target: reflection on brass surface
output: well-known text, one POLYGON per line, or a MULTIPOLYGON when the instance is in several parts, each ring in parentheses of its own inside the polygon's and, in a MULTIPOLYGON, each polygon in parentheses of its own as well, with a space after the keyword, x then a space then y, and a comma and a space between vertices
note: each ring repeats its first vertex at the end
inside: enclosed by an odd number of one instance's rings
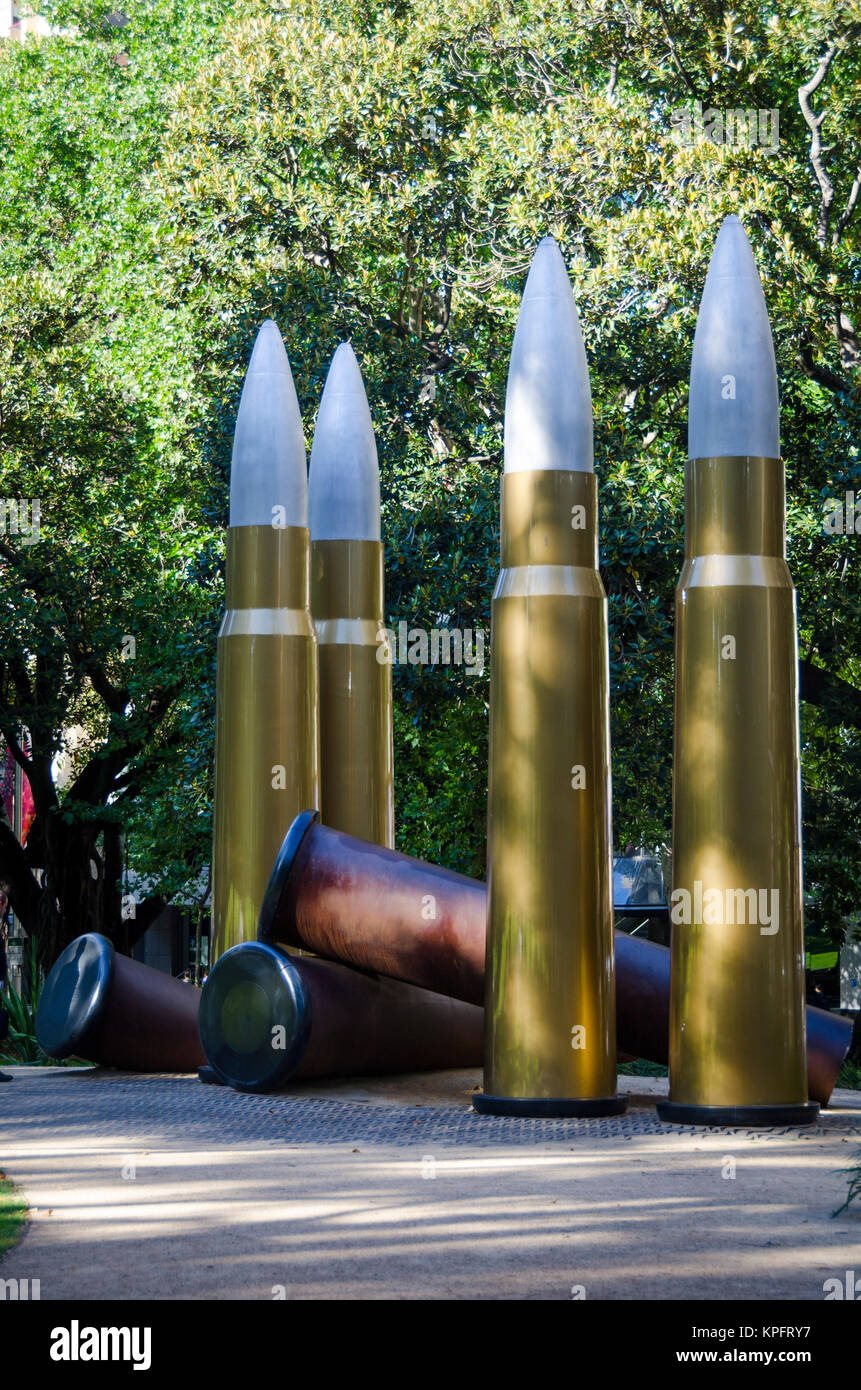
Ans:
POLYGON ((311 542, 312 608, 318 640, 320 684, 321 814, 327 826, 390 847, 394 844, 392 693, 391 665, 376 660, 381 647, 377 639, 383 623, 383 551, 381 542, 365 540, 328 540, 311 542))
POLYGON ((676 680, 672 888, 691 894, 691 923, 673 924, 670 1041, 670 1100, 705 1107, 804 1103, 807 1099, 805 1036, 799 745, 795 592, 785 559, 783 465, 778 459, 749 458, 702 458, 689 462, 686 483, 686 557, 676 596, 676 680), (768 916, 777 891, 778 929, 760 919, 762 907, 768 916))
POLYGON ((240 942, 255 939, 262 900, 284 834, 299 810, 319 805, 319 763, 316 641, 309 611, 309 537, 305 528, 232 527, 228 533, 226 585, 227 606, 218 641, 213 877, 213 959, 240 942))
POLYGON ((547 470, 506 473, 502 482, 501 570, 492 605, 485 1093, 500 1097, 593 1099, 615 1096, 615 1010, 611 884, 611 813, 607 604, 597 567, 597 481, 592 473, 547 470))

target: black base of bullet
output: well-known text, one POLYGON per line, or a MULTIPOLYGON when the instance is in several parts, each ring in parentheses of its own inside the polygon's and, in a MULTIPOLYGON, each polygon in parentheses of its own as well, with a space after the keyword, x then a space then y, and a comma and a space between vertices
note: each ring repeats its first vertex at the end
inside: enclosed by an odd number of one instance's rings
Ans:
POLYGON ((198 1077, 199 1081, 205 1084, 216 1085, 220 1086, 225 1084, 218 1076, 212 1067, 205 1065, 198 1068, 198 1077))
POLYGON ((516 1098, 477 1094, 472 1097, 472 1106, 478 1113, 512 1117, 551 1118, 587 1117, 617 1115, 626 1111, 627 1097, 609 1097, 589 1099, 549 1098, 516 1098))
POLYGON ((770 1127, 804 1125, 816 1123, 820 1108, 818 1104, 812 1102, 792 1105, 714 1106, 702 1106, 666 1101, 657 1103, 657 1116, 664 1121, 678 1124, 729 1127, 740 1126, 744 1127, 757 1126, 770 1127))

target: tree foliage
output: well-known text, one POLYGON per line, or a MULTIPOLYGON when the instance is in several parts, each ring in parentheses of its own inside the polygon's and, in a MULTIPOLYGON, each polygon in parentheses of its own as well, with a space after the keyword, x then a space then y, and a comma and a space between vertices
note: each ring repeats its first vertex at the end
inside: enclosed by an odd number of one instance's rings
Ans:
POLYGON ((158 277, 158 251, 147 235, 152 215, 144 177, 158 155, 176 80, 205 53, 215 22, 203 3, 191 19, 180 5, 160 0, 124 29, 106 6, 87 12, 62 6, 52 13, 60 36, 0 48, 0 305, 2 372, 0 395, 0 491, 40 510, 38 539, 6 525, 0 544, 0 730, 32 784, 36 815, 25 850, 17 842, 8 823, 0 824, 0 883, 46 964, 79 931, 98 928, 127 950, 181 883, 197 880, 207 849, 200 827, 206 808, 176 794, 186 778, 198 781, 210 762, 212 626, 217 619, 216 530, 205 506, 212 487, 196 438, 200 426, 182 311, 152 313, 152 281, 158 277), (140 892, 136 911, 121 901, 130 827, 141 828, 150 844, 167 816, 174 850, 160 867, 138 853, 140 892), (63 753, 69 775, 64 788, 59 775, 63 753))

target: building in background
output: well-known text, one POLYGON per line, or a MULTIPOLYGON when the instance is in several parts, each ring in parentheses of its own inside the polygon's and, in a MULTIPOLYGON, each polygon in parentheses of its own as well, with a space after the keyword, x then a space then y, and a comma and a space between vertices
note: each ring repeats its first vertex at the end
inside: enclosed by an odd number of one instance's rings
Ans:
MULTIPOLYGON (((21 845, 25 844, 35 813, 32 791, 28 779, 9 751, 4 749, 0 766, 0 795, 6 817, 13 832, 21 845)), ((6 941, 8 982, 20 991, 22 961, 25 937, 9 906, 6 894, 0 893, 0 928, 6 941)), ((26 736, 23 742, 25 752, 30 751, 26 736)))

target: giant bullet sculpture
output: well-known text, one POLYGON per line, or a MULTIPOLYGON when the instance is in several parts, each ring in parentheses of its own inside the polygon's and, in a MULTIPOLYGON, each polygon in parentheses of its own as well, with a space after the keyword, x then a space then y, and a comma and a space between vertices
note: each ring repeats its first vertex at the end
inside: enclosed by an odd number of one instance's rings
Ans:
POLYGON ((275 1091, 296 1078, 400 1072, 474 1066, 480 1061, 482 1046, 482 1009, 401 983, 325 961, 289 956, 285 951, 256 941, 237 946, 221 956, 205 983, 200 1010, 200 1037, 210 1065, 220 1081, 242 1091, 275 1091))
POLYGON ((94 932, 76 938, 55 961, 42 988, 36 1015, 36 1035, 40 1046, 49 1056, 60 1059, 76 1056, 107 1066, 141 1072, 193 1072, 205 1059, 198 1033, 198 1013, 202 991, 118 953, 108 939, 94 932))
POLYGON ((785 558, 785 483, 780 451, 776 367, 766 307, 750 245, 739 220, 732 215, 721 226, 706 280, 695 333, 689 398, 689 461, 686 474, 685 559, 676 597, 676 673, 674 771, 670 1100, 658 1107, 661 1117, 687 1124, 804 1124, 815 1120, 819 1106, 808 1102, 805 1036, 799 741, 795 592, 785 558))
MULTIPOLYGON (((302 812, 290 828, 276 862, 261 912, 259 933, 262 943, 285 945, 473 1003, 484 999, 487 898, 484 883, 325 827, 315 812, 302 812)), ((622 931, 615 931, 616 1039, 618 1051, 665 1065, 667 1061, 670 984, 670 950, 622 931)), ((809 1098, 827 1104, 852 1041, 853 1024, 838 1014, 807 1007, 809 1098)))
POLYGON ((511 355, 506 400, 501 511, 501 571, 493 598, 488 805, 488 896, 485 1087, 475 1106, 484 1112, 525 1115, 617 1114, 625 1105, 616 1095, 607 606, 598 568, 597 486, 593 468, 591 394, 579 321, 564 262, 555 241, 545 237, 536 252, 524 292, 511 355))
POLYGON ((306 465, 301 418, 287 355, 275 322, 267 320, 258 333, 242 391, 233 444, 226 568, 226 611, 218 638, 213 873, 213 955, 256 935, 257 919, 273 861, 289 824, 302 807, 319 804, 319 740, 317 710, 317 650, 309 603, 309 544, 306 465))
POLYGON ((309 514, 311 541, 311 606, 318 642, 320 694, 321 812, 327 825, 384 845, 393 845, 393 754, 391 665, 377 658, 385 651, 378 639, 384 623, 384 572, 381 536, 379 470, 372 423, 358 364, 350 344, 342 343, 334 354, 322 397, 311 454, 309 481, 309 514))

